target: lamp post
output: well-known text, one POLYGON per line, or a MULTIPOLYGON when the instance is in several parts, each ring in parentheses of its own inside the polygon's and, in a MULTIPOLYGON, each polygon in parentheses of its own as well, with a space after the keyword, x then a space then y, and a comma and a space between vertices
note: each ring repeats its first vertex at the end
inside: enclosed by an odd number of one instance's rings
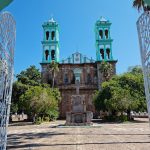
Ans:
MULTIPOLYGON (((144 82, 145 90, 147 105, 149 121, 150 123, 150 11, 148 10, 147 10, 143 12, 139 18, 137 22, 137 27, 139 40, 140 50, 142 65, 144 76, 144 82)), ((145 6, 150 7, 150 0, 144 0, 144 2, 145 6)))

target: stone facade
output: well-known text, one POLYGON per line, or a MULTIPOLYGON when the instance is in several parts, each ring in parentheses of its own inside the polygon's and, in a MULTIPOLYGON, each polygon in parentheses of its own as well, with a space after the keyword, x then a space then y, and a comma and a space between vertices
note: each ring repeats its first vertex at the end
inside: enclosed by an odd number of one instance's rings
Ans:
POLYGON ((43 46, 42 59, 41 65, 42 71, 42 81, 45 83, 52 84, 52 74, 50 70, 47 70, 47 65, 48 65, 53 62, 58 63, 59 65, 59 72, 57 72, 55 79, 55 87, 59 88, 61 95, 62 98, 60 106, 60 117, 65 119, 66 113, 71 111, 71 96, 75 94, 76 90, 75 85, 75 81, 79 81, 80 83, 80 96, 85 95, 86 110, 94 112, 94 107, 92 103, 92 99, 94 91, 99 89, 100 91, 102 82, 106 80, 103 77, 102 72, 100 72, 100 65, 103 60, 112 64, 113 70, 112 74, 113 76, 116 72, 116 60, 114 60, 112 50, 112 44, 113 40, 111 37, 110 32, 111 22, 102 17, 100 19, 96 21, 95 26, 95 32, 96 60, 91 59, 93 58, 88 58, 84 55, 80 54, 82 53, 77 52, 73 54, 69 57, 60 61, 59 56, 59 26, 58 24, 53 18, 43 24, 43 33, 44 33, 43 37, 42 46, 43 46))
POLYGON ((70 112, 66 112, 66 125, 72 126, 77 125, 77 126, 84 125, 91 125, 92 123, 93 113, 92 111, 88 111, 86 110, 86 106, 85 95, 80 95, 80 84, 78 80, 76 82, 76 95, 72 95, 71 98, 71 110, 70 112))
MULTIPOLYGON (((101 76, 101 73, 98 68, 101 62, 96 62, 92 63, 74 64, 59 64, 59 71, 56 75, 55 82, 55 87, 59 88, 59 89, 61 93, 61 98, 62 96, 60 107, 60 116, 61 118, 65 118, 67 112, 71 111, 71 96, 75 94, 76 93, 75 78, 74 70, 77 69, 81 69, 80 80, 80 95, 85 95, 85 99, 86 107, 87 111, 91 111, 94 112, 94 107, 92 102, 92 98, 95 90, 98 90, 101 84, 105 79, 101 76)), ((52 76, 51 72, 47 70, 47 64, 41 64, 42 68, 42 81, 45 83, 51 84, 52 82, 52 76)), ((112 75, 116 73, 116 62, 118 61, 113 61, 109 63, 111 63, 113 67, 113 73, 112 75)))

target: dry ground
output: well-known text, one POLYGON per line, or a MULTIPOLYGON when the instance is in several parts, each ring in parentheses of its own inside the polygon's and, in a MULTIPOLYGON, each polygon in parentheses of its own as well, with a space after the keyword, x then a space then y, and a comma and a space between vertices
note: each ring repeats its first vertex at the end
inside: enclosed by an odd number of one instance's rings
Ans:
POLYGON ((10 150, 150 150, 150 129, 149 124, 147 119, 144 121, 139 121, 132 123, 123 123, 119 124, 115 123, 114 124, 106 123, 96 123, 91 127, 67 127, 61 126, 65 121, 58 121, 44 124, 40 125, 31 125, 31 124, 19 126, 15 125, 11 125, 9 128, 8 141, 8 145, 7 149, 10 150))

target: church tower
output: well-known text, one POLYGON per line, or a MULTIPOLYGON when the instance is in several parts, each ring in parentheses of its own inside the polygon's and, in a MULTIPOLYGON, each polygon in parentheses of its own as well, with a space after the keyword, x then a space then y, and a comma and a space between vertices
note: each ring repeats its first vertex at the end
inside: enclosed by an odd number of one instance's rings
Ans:
POLYGON ((47 64, 47 63, 51 63, 53 61, 58 63, 59 61, 59 31, 57 22, 52 18, 52 19, 46 22, 42 25, 44 33, 42 44, 43 46, 43 52, 42 63, 47 64))
POLYGON ((101 17, 100 20, 97 21, 95 25, 95 29, 96 45, 96 61, 111 61, 113 60, 112 51, 112 43, 113 41, 110 35, 110 31, 111 23, 107 20, 105 18, 101 17))

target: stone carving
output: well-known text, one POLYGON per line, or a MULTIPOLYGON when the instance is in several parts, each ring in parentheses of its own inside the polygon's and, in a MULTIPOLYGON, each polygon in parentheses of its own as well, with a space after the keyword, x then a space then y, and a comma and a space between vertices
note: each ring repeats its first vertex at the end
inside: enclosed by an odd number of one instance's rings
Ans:
POLYGON ((76 80, 76 95, 72 95, 71 98, 71 111, 66 113, 66 125, 90 125, 92 124, 91 121, 93 117, 93 113, 89 111, 86 111, 85 95, 80 95, 79 92, 80 84, 78 80, 76 80))
POLYGON ((81 96, 77 95, 78 96, 75 95, 74 94, 71 98, 72 110, 72 112, 76 113, 74 112, 85 112, 86 110, 85 103, 84 99, 85 101, 85 96, 83 95, 79 95, 81 96))

